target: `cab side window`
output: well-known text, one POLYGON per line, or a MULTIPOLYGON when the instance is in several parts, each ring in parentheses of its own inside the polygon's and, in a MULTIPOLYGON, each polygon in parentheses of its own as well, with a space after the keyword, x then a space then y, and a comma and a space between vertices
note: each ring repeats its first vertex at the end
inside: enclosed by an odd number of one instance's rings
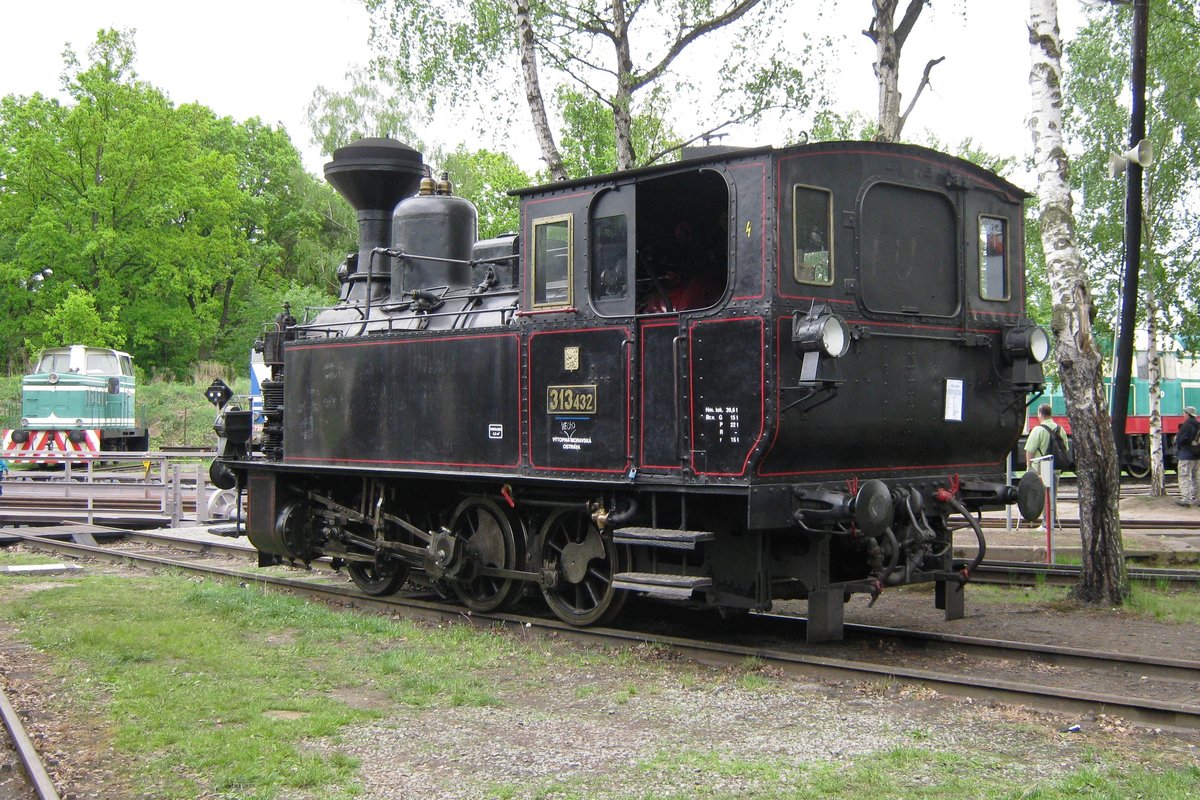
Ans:
POLYGON ((980 216, 979 221, 979 275, 980 297, 985 300, 1009 300, 1009 288, 1007 250, 1007 229, 1006 220, 995 217, 980 216))
POLYGON ((573 297, 572 214, 533 220, 532 242, 533 304, 534 308, 551 307, 568 307, 572 305, 573 297))
POLYGON ((831 193, 826 190, 796 184, 793 191, 794 278, 797 283, 827 286, 833 284, 831 193))
POLYGON ((622 300, 629 296, 628 266, 628 219, 622 214, 595 218, 592 224, 592 270, 591 283, 593 300, 600 302, 622 300))

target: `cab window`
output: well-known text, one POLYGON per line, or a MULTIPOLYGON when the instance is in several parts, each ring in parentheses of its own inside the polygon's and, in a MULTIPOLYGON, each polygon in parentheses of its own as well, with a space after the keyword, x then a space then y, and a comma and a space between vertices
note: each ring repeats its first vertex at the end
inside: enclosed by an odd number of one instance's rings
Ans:
POLYGON ((979 221, 979 274, 980 296, 986 300, 1009 300, 1006 220, 1001 218, 982 216, 979 221))
POLYGON ((572 305, 573 298, 572 283, 573 270, 572 247, 572 214, 538 219, 533 221, 533 307, 564 307, 572 305))
POLYGON ((794 212, 794 278, 797 283, 829 286, 833 283, 832 256, 832 242, 831 193, 825 190, 796 184, 794 188, 793 206, 794 212))
POLYGON ((629 296, 628 265, 628 249, 629 229, 627 217, 623 214, 595 218, 592 223, 592 270, 591 283, 593 300, 600 302, 624 300, 629 296))
POLYGON ((86 374, 101 375, 115 375, 120 373, 117 357, 111 353, 97 352, 87 353, 86 364, 86 374))
POLYGON ((63 352, 58 353, 48 353, 42 356, 41 360, 35 372, 40 373, 63 373, 68 371, 70 366, 70 357, 69 353, 63 352))
POLYGON ((712 307, 725 295, 730 277, 730 226, 731 192, 725 177, 714 170, 700 169, 646 179, 637 184, 634 251, 636 255, 635 286, 635 309, 637 314, 665 314, 712 307))

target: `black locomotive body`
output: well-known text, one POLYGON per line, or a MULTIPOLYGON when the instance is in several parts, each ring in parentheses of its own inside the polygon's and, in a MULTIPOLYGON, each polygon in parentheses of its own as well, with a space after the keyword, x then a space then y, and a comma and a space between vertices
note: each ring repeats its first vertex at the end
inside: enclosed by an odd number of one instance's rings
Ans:
POLYGON ((948 618, 963 614, 962 585, 972 567, 953 560, 952 530, 970 524, 985 545, 973 512, 1018 501, 1034 515, 1039 488, 1006 486, 1003 461, 1023 427, 1026 393, 1040 388, 1047 338, 1024 316, 1022 190, 977 166, 924 148, 862 141, 742 151, 520 191, 521 234, 476 242, 472 207, 422 175, 421 155, 391 140, 366 140, 338 151, 325 173, 359 211, 361 250, 344 265, 341 302, 300 323, 285 312, 262 342, 274 379, 264 386, 267 420, 261 452, 249 448, 247 412, 227 412, 218 427, 225 437, 213 475, 248 491, 247 534, 265 561, 337 558, 365 592, 392 593, 408 578, 426 580, 478 610, 495 610, 539 588, 555 614, 576 625, 607 620, 635 593, 724 609, 766 609, 780 599, 808 599, 810 641, 840 637, 844 599, 891 585, 930 581, 948 618))

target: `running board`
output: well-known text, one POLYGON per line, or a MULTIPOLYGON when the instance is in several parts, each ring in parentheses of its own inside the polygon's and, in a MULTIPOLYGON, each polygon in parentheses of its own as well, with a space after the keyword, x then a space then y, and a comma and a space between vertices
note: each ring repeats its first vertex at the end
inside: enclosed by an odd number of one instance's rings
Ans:
POLYGON ((710 541, 716 537, 713 532, 641 527, 618 528, 613 535, 614 544, 636 545, 671 549, 694 550, 699 542, 710 541))
POLYGON ((704 576, 688 576, 630 572, 615 574, 613 582, 614 588, 640 592, 656 598, 676 600, 686 600, 691 598, 695 590, 709 588, 712 584, 712 579, 704 576))

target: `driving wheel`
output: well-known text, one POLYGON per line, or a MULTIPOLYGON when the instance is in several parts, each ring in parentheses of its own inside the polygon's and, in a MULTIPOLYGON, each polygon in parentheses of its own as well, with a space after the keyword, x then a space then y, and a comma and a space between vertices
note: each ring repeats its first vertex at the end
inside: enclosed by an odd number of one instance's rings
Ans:
POLYGON ((628 593, 614 588, 614 579, 624 560, 620 548, 608 537, 603 536, 586 511, 581 509, 560 509, 552 514, 543 525, 539 540, 543 573, 542 590, 547 603, 556 616, 569 624, 581 626, 607 621, 615 617, 624 605, 628 593))
POLYGON ((496 611, 512 605, 520 596, 524 582, 514 579, 478 574, 478 566, 514 570, 523 563, 525 551, 523 530, 515 528, 508 513, 495 502, 485 498, 470 498, 461 503, 454 513, 451 528, 452 534, 465 550, 467 576, 453 580, 453 590, 460 600, 471 609, 482 612, 496 611))

